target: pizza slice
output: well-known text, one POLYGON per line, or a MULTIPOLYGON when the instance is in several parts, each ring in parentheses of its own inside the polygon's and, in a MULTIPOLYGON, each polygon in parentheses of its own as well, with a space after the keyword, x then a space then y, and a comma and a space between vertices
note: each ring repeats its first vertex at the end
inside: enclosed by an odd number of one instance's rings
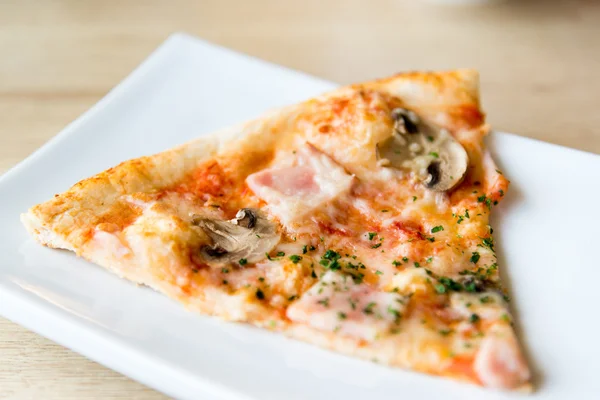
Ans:
POLYGON ((405 73, 381 80, 345 87, 304 102, 270 112, 260 118, 156 155, 131 160, 76 184, 70 190, 30 209, 21 219, 30 233, 44 245, 69 250, 134 282, 147 285, 198 312, 262 327, 342 353, 386 364, 502 389, 529 390, 530 372, 513 330, 507 297, 500 283, 489 214, 506 193, 508 182, 485 149, 483 139, 488 130, 479 107, 478 73, 468 70, 439 73, 405 73))

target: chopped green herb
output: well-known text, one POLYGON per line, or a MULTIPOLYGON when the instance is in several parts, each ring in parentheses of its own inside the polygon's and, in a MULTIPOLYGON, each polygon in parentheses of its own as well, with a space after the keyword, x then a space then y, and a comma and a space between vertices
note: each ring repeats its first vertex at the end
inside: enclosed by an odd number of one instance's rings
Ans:
POLYGON ((337 314, 339 319, 341 320, 345 320, 347 317, 347 315, 343 312, 338 312, 338 314, 337 314))
POLYGON ((385 209, 381 210, 381 212, 385 212, 383 213, 388 212, 390 211, 386 209, 385 209))
POLYGON ((399 321, 401 317, 401 313, 398 310, 394 309, 390 306, 388 306, 387 311, 389 313, 393 315, 395 319, 396 323, 397 322, 399 321))
POLYGON ((265 297, 264 293, 261 289, 257 289, 256 292, 256 296, 259 300, 263 300, 265 297))
POLYGON ((324 305, 322 306, 326 307, 329 307, 329 298, 324 298, 320 300, 319 299, 318 304, 324 305))
POLYGON ((488 296, 484 296, 480 298, 480 302, 485 304, 486 303, 490 303, 494 301, 494 299, 492 297, 488 296))
POLYGON ((376 303, 374 302, 370 302, 363 310, 364 313, 370 315, 368 314, 373 314, 373 309, 376 305, 376 303))
POLYGON ((227 286, 228 282, 227 280, 223 280, 222 282, 225 286, 226 284, 227 286))
POLYGON ((466 218, 470 218, 469 211, 467 208, 465 211, 465 216, 466 218))
POLYGON ((427 263, 431 263, 433 259, 433 257, 428 257, 426 260, 427 263))
POLYGON ((353 311, 354 310, 356 309, 356 301, 355 301, 351 298, 347 299, 349 300, 350 305, 353 311))
POLYGON ((418 262, 414 262, 415 269, 416 268, 420 268, 420 263, 418 262))
POLYGON ((435 287, 436 292, 440 294, 442 294, 446 293, 446 287, 442 284, 436 284, 435 287))
POLYGON ((447 336, 454 332, 453 331, 452 329, 443 329, 438 331, 441 335, 446 336, 447 336))
POLYGON ((407 262, 409 260, 408 257, 404 257, 403 256, 402 261, 407 262))
POLYGON ((320 264, 326 268, 333 270, 337 270, 341 269, 341 267, 338 262, 338 261, 341 257, 342 256, 338 253, 330 249, 331 250, 327 250, 320 261, 320 264))
POLYGON ((307 245, 304 245, 302 249, 302 253, 305 254, 308 252, 307 247, 307 245))
POLYGON ((431 229, 431 233, 436 233, 444 230, 444 227, 440 225, 438 226, 436 226, 431 229))
POLYGON ((302 256, 296 255, 292 255, 288 258, 295 264, 297 264, 301 259, 302 261, 302 256))
POLYGON ((378 270, 374 273, 377 275, 381 275, 384 273, 378 270))
POLYGON ((352 275, 352 280, 353 278, 354 283, 358 284, 362 283, 364 276, 364 274, 363 273, 359 273, 356 275, 352 275))
POLYGON ((369 240, 373 240, 373 238, 378 234, 375 232, 369 232, 368 234, 369 240))
POLYGON ((501 319, 507 322, 510 322, 510 318, 508 314, 503 314, 501 317, 501 319))
POLYGON ((227 268, 222 268, 221 271, 223 273, 229 273, 229 269, 227 268))
POLYGON ((500 196, 504 196, 504 192, 501 188, 499 191, 500 196))
POLYGON ((264 277, 260 277, 257 279, 261 282, 264 282, 265 280, 265 278, 264 277))
POLYGON ((488 248, 492 251, 496 251, 494 249, 494 242, 492 237, 488 237, 490 238, 486 238, 482 239, 482 247, 484 247, 488 248))
POLYGON ((506 302, 510 302, 510 300, 511 300, 509 296, 505 294, 504 296, 503 294, 503 298, 506 302))
POLYGON ((412 199, 414 203, 417 199, 417 196, 413 196, 412 199))
POLYGON ((435 238, 434 237, 430 237, 426 239, 429 241, 432 242, 436 241, 435 240, 435 238))
POLYGON ((477 292, 477 285, 475 281, 473 280, 469 281, 466 281, 464 284, 464 289, 468 292, 477 292))
POLYGON ((295 300, 297 297, 297 295, 293 295, 289 297, 288 296, 288 301, 290 301, 290 302, 295 300))
POLYGON ((480 317, 476 314, 474 313, 470 316, 469 321, 472 323, 477 323, 480 319, 480 317))
POLYGON ((313 278, 317 278, 317 276, 314 270, 314 268, 311 273, 311 277, 313 278))
POLYGON ((338 253, 333 250, 329 249, 330 250, 327 250, 323 256, 323 258, 330 260, 337 260, 342 257, 338 253))
POLYGON ((383 243, 378 243, 376 244, 371 246, 371 248, 375 249, 379 248, 382 244, 383 243))
POLYGON ((433 142, 434 141, 434 137, 430 135, 429 136, 428 134, 427 139, 429 142, 433 142))
POLYGON ((456 291, 460 291, 462 289, 462 285, 459 283, 447 277, 441 277, 437 280, 442 284, 448 289, 456 291))
POLYGON ((485 202, 486 200, 486 196, 484 195, 480 196, 477 199, 478 202, 481 203, 485 202))
POLYGON ((258 234, 256 234, 257 239, 258 238, 260 238, 262 237, 258 234))
POLYGON ((439 158, 439 154, 436 152, 431 152, 428 154, 436 158, 439 158))
POLYGON ((241 266, 246 265, 247 263, 247 259, 243 258, 238 261, 241 266))
POLYGON ((282 257, 285 256, 285 252, 281 251, 276 254, 278 257, 282 257))
POLYGON ((397 267, 398 266, 402 265, 401 264, 399 261, 395 260, 391 262, 393 263, 392 264, 397 267))
POLYGON ((479 261, 480 257, 480 254, 477 252, 473 252, 471 257, 469 261, 475 264, 479 261))

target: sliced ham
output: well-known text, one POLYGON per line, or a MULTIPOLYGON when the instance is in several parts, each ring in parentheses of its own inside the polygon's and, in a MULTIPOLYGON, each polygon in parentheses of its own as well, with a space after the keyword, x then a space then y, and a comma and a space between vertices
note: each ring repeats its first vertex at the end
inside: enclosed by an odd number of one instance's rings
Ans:
POLYGON ((343 194, 348 192, 352 185, 354 176, 346 172, 344 168, 327 155, 308 143, 298 152, 295 166, 277 166, 257 172, 249 176, 246 181, 250 189, 260 198, 268 204, 267 211, 276 216, 288 228, 292 227, 295 221, 300 220, 311 211, 343 194))
POLYGON ((337 332, 341 334, 370 341, 375 339, 379 336, 390 332, 397 327, 405 309, 405 298, 397 293, 380 291, 364 283, 355 284, 351 277, 330 271, 328 272, 296 302, 287 309, 287 317, 295 322, 307 324, 316 329, 323 331, 337 332))

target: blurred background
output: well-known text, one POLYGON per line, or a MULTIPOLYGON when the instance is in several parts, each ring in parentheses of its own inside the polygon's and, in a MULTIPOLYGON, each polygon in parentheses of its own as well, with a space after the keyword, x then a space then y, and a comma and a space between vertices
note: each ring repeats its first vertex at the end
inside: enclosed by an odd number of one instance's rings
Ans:
MULTIPOLYGON (((474 67, 481 71, 483 105, 493 128, 600 154, 600 1, 592 0, 455 0, 304 0, 300 1, 250 0, 143 0, 98 1, 82 0, 0 0, 0 173, 15 165, 101 98, 173 32, 184 31, 220 45, 342 84, 390 75, 402 70, 474 67)), ((155 399, 163 396, 9 322, 0 318, 0 399, 128 398, 155 399)))

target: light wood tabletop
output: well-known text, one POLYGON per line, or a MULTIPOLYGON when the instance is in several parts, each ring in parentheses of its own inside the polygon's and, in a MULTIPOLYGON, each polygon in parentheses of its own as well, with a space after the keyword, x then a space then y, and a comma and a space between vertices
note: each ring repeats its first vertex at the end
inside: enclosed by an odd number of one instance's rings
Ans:
MULTIPOLYGON (((432 1, 402 0, 305 0, 298 2, 258 0, 170 1, 59 1, 7 1, 0 2, 0 174, 23 159, 106 94, 172 32, 183 31, 252 55, 343 84, 383 76, 402 70, 474 67, 481 71, 483 105, 494 128, 600 154, 600 24, 600 2, 589 0, 507 0, 479 6, 435 6, 432 1)), ((162 395, 0 317, 0 399, 90 399, 94 398, 159 399, 162 395)))

